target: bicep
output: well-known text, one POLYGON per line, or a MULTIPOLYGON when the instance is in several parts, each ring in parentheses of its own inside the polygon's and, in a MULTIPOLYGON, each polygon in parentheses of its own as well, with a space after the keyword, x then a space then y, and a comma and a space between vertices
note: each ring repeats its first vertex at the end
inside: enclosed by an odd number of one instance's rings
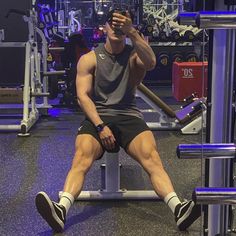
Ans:
POLYGON ((78 98, 82 97, 83 96, 88 96, 90 95, 92 91, 93 81, 93 60, 92 62, 89 58, 83 57, 79 60, 77 67, 76 85, 76 89, 78 98))

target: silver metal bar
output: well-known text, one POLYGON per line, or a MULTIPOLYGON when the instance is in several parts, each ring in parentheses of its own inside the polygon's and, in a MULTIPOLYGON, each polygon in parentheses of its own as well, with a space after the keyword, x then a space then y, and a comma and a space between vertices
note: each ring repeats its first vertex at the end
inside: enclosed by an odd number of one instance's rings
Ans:
POLYGON ((182 125, 178 124, 180 123, 174 122, 166 121, 166 123, 162 122, 164 123, 158 122, 158 120, 155 122, 147 122, 148 127, 152 130, 180 130, 182 127, 182 125))
POLYGON ((32 72, 31 71, 32 67, 31 50, 31 46, 29 42, 26 43, 25 54, 25 71, 24 80, 23 97, 23 120, 27 120, 29 115, 29 111, 30 93, 30 81, 32 72))
POLYGON ((120 190, 120 172, 119 157, 119 153, 106 153, 105 156, 106 160, 105 171, 105 190, 103 191, 110 192, 116 192, 120 190))
POLYGON ((64 51, 65 49, 65 47, 49 47, 48 50, 51 51, 64 51))
POLYGON ((13 47, 26 47, 26 42, 0 42, 0 47, 7 47, 5 48, 10 47, 12 48, 13 47))
POLYGON ((197 204, 218 204, 223 205, 232 204, 236 204, 236 188, 195 188, 194 192, 193 193, 193 198, 197 204))
POLYGON ((221 12, 213 11, 211 12, 200 12, 196 17, 196 23, 197 27, 205 29, 236 29, 236 12, 221 12))
POLYGON ((195 13, 187 12, 179 14, 178 16, 178 20, 179 24, 184 25, 192 25, 202 29, 236 29, 236 12, 228 11, 201 11, 203 12, 195 13))
POLYGON ((18 125, 10 124, 8 125, 0 125, 0 131, 20 131, 21 127, 21 125, 18 125))
POLYGON ((67 72, 65 70, 61 70, 59 71, 52 71, 44 72, 43 74, 44 76, 57 75, 63 75, 67 72))
MULTIPOLYGON (((85 201, 104 200, 161 200, 159 196, 152 190, 124 190, 116 192, 107 192, 101 191, 97 190, 99 191, 82 191, 76 200, 85 201)), ((61 196, 62 192, 59 192, 59 197, 61 196)))
POLYGON ((42 93, 34 92, 36 93, 31 93, 31 97, 46 97, 50 96, 50 93, 42 93))
POLYGON ((211 143, 209 144, 180 144, 177 148, 177 156, 181 159, 192 159, 197 158, 195 159, 208 158, 217 158, 222 159, 222 158, 226 159, 235 158, 236 156, 236 145, 232 143, 223 144, 221 143, 211 143))
POLYGON ((196 19, 197 13, 195 12, 183 12, 185 13, 180 13, 177 18, 179 24, 181 25, 196 26, 196 19))

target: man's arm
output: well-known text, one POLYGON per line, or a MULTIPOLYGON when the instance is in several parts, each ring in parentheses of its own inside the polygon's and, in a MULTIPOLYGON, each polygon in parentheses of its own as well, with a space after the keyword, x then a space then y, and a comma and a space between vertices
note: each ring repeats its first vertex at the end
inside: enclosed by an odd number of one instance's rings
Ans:
POLYGON ((156 65, 156 57, 152 49, 142 36, 141 37, 137 30, 133 27, 131 18, 128 12, 126 12, 126 16, 122 15, 118 13, 113 13, 113 27, 117 27, 121 29, 131 40, 135 50, 136 54, 136 64, 142 68, 147 71, 154 69, 156 65))
POLYGON ((132 28, 128 34, 129 39, 130 38, 135 50, 136 54, 136 64, 147 71, 153 70, 155 68, 156 64, 156 57, 152 49, 146 41, 140 35, 137 31, 136 29, 132 28))
MULTIPOLYGON (((103 122, 98 113, 95 105, 91 98, 93 87, 94 72, 96 67, 96 59, 95 55, 93 51, 92 51, 80 58, 80 59, 77 66, 76 87, 78 102, 86 115, 91 121, 95 126, 96 126, 103 123, 103 122)), ((108 126, 105 126, 103 130, 99 132, 99 136, 104 147, 109 150, 113 149, 115 146, 115 138, 112 132, 108 126)))
POLYGON ((78 100, 79 103, 86 115, 92 122, 95 126, 99 125, 103 122, 98 114, 94 103, 91 99, 92 88, 93 84, 93 76, 96 64, 96 59, 93 51, 81 57, 77 66, 76 88, 78 100))

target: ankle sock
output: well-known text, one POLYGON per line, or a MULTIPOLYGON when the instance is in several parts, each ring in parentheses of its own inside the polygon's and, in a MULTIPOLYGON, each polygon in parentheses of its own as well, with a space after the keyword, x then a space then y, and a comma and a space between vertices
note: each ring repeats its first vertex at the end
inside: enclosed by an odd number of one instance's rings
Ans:
POLYGON ((67 192, 63 192, 60 199, 59 204, 60 205, 64 206, 66 210, 66 214, 68 213, 69 209, 72 205, 74 202, 74 198, 72 194, 71 196, 71 194, 67 192))
POLYGON ((176 193, 174 192, 170 192, 172 193, 167 194, 165 198, 164 197, 164 202, 168 205, 172 212, 175 213, 175 209, 177 205, 181 203, 176 193))

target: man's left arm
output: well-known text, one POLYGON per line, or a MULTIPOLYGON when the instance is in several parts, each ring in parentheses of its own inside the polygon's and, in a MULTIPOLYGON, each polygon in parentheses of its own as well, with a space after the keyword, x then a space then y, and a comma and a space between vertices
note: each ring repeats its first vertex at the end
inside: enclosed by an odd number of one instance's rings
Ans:
POLYGON ((152 49, 149 45, 140 35, 135 28, 131 29, 127 35, 130 39, 134 47, 134 49, 137 55, 136 58, 136 64, 147 71, 153 70, 155 68, 156 64, 156 57, 152 49))
POLYGON ((128 11, 126 11, 126 16, 122 15, 118 13, 113 13, 113 16, 112 25, 115 29, 116 27, 123 31, 123 33, 127 35, 131 40, 135 50, 137 54, 136 59, 136 63, 141 67, 147 71, 154 69, 156 65, 156 57, 152 49, 146 41, 142 38, 138 32, 133 26, 132 21, 130 15, 128 11))

